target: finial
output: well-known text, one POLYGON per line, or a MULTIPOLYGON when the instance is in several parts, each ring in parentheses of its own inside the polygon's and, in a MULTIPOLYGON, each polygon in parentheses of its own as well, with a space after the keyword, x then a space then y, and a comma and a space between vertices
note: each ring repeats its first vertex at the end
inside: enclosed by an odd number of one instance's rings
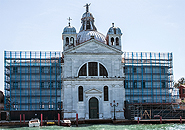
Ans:
POLYGON ((89 12, 89 7, 91 3, 89 5, 88 3, 83 7, 86 7, 86 12, 89 12))
POLYGON ((71 20, 73 20, 69 17, 67 20, 69 21, 69 23, 68 23, 70 27, 70 23, 71 20))
POLYGON ((112 27, 114 27, 114 23, 112 23, 112 27))

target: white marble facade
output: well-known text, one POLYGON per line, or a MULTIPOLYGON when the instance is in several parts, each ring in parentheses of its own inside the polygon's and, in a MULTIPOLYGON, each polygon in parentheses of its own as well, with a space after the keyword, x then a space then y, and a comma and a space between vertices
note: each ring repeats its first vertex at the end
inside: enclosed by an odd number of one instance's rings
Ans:
POLYGON ((122 52, 114 48, 92 39, 92 40, 88 41, 68 50, 63 52, 64 56, 63 75, 63 96, 64 118, 75 118, 77 112, 80 118, 85 119, 89 119, 89 99, 93 97, 98 98, 99 108, 99 119, 108 119, 113 118, 113 107, 109 106, 111 102, 112 104, 114 99, 117 104, 118 102, 118 107, 116 107, 116 117, 120 119, 124 119, 124 114, 123 107, 124 109, 125 91, 123 81, 124 81, 123 76, 124 78, 123 71, 123 67, 121 63, 121 58, 122 52), (108 72, 108 77, 96 76, 78 76, 78 73, 82 65, 88 62, 96 62, 101 63, 105 67, 108 72), (83 87, 83 94, 84 100, 79 102, 78 95, 78 89, 79 85, 83 87), (104 101, 104 92, 103 87, 108 85, 108 101, 104 101))
POLYGON ((76 29, 70 25, 65 27, 62 34, 64 63, 62 65, 62 72, 63 76, 62 81, 62 100, 63 104, 64 118, 68 118, 73 119, 76 117, 76 113, 78 113, 79 119, 89 119, 93 118, 104 119, 108 119, 113 118, 114 114, 114 108, 109 104, 114 102, 119 104, 118 105, 115 110, 116 110, 116 119, 124 119, 124 104, 125 98, 124 77, 122 60, 121 41, 121 31, 118 27, 114 27, 114 23, 109 29, 106 37, 102 34, 98 32, 94 24, 94 19, 93 15, 89 11, 89 6, 90 5, 86 4, 86 12, 82 16, 81 21, 82 25, 80 29, 79 33, 76 33, 76 29), (81 85, 83 88, 83 100, 79 100, 79 88, 81 85), (79 72, 83 66, 86 66, 86 75, 80 76, 79 72), (93 68, 91 63, 95 63, 97 68, 93 70, 97 72, 95 76, 90 76, 93 68), (108 94, 105 93, 104 88, 106 85, 108 88, 108 94), (104 73, 106 69, 106 76, 102 76, 102 71, 100 69, 104 71, 104 73), (106 101, 104 98, 105 94, 106 95, 106 101), (94 106, 92 105, 97 104, 94 106))

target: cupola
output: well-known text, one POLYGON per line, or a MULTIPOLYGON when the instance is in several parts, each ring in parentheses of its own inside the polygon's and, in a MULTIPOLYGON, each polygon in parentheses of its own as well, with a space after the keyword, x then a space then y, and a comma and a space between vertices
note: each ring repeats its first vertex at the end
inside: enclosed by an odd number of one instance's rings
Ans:
POLYGON ((121 35, 122 37, 121 29, 119 27, 115 27, 114 24, 115 23, 112 23, 112 27, 110 27, 107 33, 106 40, 108 45, 109 45, 120 50, 121 50, 121 35))
POLYGON ((69 24, 68 22, 69 25, 64 28, 63 31, 62 35, 63 45, 63 49, 64 51, 72 47, 76 46, 76 35, 77 37, 76 29, 70 25, 70 20, 72 20, 69 16, 69 24))

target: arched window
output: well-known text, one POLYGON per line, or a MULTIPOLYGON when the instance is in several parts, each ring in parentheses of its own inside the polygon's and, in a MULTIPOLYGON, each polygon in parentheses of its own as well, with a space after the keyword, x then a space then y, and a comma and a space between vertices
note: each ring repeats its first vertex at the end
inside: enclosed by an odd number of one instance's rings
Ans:
POLYGON ((108 101, 108 87, 106 86, 104 86, 104 101, 108 101))
POLYGON ((107 78, 108 74, 108 73, 105 67, 101 64, 97 62, 87 62, 89 63, 85 63, 80 69, 78 73, 78 76, 106 76, 107 78))
POLYGON ((116 37, 116 46, 120 45, 119 44, 119 39, 120 38, 116 37))
POLYGON ((108 76, 107 70, 105 68, 102 64, 99 64, 100 70, 100 76, 108 76))
POLYGON ((66 45, 70 44, 69 43, 69 39, 70 38, 66 37, 66 45))
POLYGON ((114 45, 114 38, 112 36, 111 41, 111 45, 114 45))
POLYGON ((86 30, 89 29, 90 29, 90 21, 89 20, 87 21, 86 30))
POLYGON ((74 44, 74 38, 72 36, 70 39, 70 42, 73 46, 74 44))
POLYGON ((84 87, 80 86, 79 85, 78 92, 79 101, 83 101, 83 88, 84 87))
POLYGON ((78 75, 81 76, 87 76, 87 66, 86 68, 87 64, 84 64, 81 68, 78 75))

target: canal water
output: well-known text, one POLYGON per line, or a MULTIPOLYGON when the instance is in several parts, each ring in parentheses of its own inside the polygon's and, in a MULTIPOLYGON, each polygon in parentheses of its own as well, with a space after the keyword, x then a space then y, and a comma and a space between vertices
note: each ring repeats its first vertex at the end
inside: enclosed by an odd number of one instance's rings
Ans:
POLYGON ((13 128, 7 127, 0 127, 0 130, 39 130, 37 129, 42 130, 185 130, 185 124, 147 124, 131 125, 121 125, 105 124, 100 124, 96 125, 79 125, 79 127, 74 126, 70 127, 55 126, 51 126, 35 127, 31 128, 27 127, 11 127, 13 128))

